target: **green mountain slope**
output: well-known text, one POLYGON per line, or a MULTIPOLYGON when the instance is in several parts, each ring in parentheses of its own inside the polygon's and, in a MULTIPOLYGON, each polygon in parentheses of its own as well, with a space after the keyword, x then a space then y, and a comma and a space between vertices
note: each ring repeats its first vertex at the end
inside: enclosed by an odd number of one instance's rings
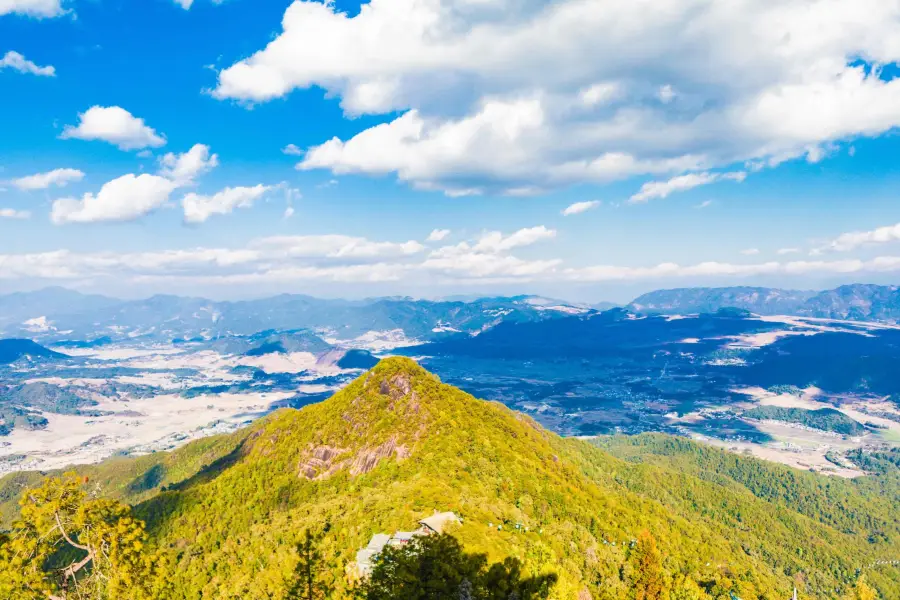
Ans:
MULTIPOLYGON (((739 597, 744 600, 788 598, 795 584, 806 598, 835 598, 855 578, 856 570, 878 560, 900 556, 897 499, 882 494, 895 489, 891 474, 881 483, 847 483, 795 471, 660 436, 608 440, 605 451, 583 441, 561 438, 501 405, 480 401, 440 381, 408 359, 387 359, 327 401, 298 410, 282 410, 236 434, 199 441, 172 452, 78 469, 99 492, 135 503, 137 515, 146 520, 152 546, 169 558, 163 577, 171 583, 171 598, 283 598, 297 560, 295 545, 304 529, 325 530, 321 549, 340 598, 347 588, 347 566, 374 533, 413 529, 417 521, 437 511, 454 511, 464 522, 452 532, 469 551, 486 552, 493 561, 516 556, 532 573, 558 573, 554 599, 627 599, 633 576, 628 558, 633 540, 648 529, 657 539, 675 599, 739 597)), ((887 566, 867 574, 884 598, 900 597, 900 572, 887 566)), ((23 486, 36 483, 36 475, 16 475, 0 480, 0 496, 6 517, 23 486)))

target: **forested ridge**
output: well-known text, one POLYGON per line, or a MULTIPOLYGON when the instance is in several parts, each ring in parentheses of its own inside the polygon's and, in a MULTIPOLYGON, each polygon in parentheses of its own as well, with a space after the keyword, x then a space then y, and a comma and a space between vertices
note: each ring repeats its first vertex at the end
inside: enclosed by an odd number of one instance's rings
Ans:
MULTIPOLYGON (((661 435, 603 438, 595 444, 559 437, 500 404, 481 401, 441 382, 408 359, 393 358, 382 362, 327 401, 298 410, 283 409, 237 433, 194 442, 174 452, 111 460, 23 495, 23 489, 40 487, 43 474, 17 474, 0 480, 3 525, 9 536, 0 539, 0 582, 5 568, 22 569, 13 559, 47 520, 63 496, 91 509, 72 508, 72 525, 86 531, 100 531, 89 518, 99 513, 114 539, 119 527, 140 546, 136 556, 123 555, 123 576, 108 578, 116 593, 99 585, 93 598, 296 598, 297 574, 304 564, 303 540, 315 531, 317 597, 393 597, 361 588, 351 571, 356 553, 376 533, 408 530, 433 511, 452 511, 463 519, 449 534, 459 545, 460 566, 450 593, 425 597, 462 599, 461 581, 472 599, 486 593, 491 565, 506 565, 502 580, 536 581, 548 588, 541 596, 554 599, 741 600, 789 598, 795 586, 803 598, 851 598, 874 591, 884 599, 900 597, 900 571, 889 565, 868 568, 877 561, 900 556, 900 503, 897 470, 853 481, 826 478, 661 435)), ((60 543, 32 573, 31 591, 10 598, 44 598, 59 593, 59 571, 83 556, 60 543)), ((423 567, 429 546, 395 560, 411 573, 434 573, 423 567)), ((99 567, 115 571, 113 558, 99 567)))

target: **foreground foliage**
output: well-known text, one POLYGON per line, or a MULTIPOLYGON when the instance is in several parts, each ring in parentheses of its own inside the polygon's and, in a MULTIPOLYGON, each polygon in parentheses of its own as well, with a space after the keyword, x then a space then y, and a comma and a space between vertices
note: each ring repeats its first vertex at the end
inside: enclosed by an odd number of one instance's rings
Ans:
POLYGON ((0 544, 0 598, 38 598, 95 599, 118 598, 140 599, 157 597, 163 591, 149 586, 158 563, 145 550, 146 535, 143 522, 132 517, 130 506, 108 499, 89 499, 82 486, 83 481, 72 473, 62 478, 48 478, 41 487, 27 491, 21 502, 21 517, 0 544))
MULTIPOLYGON (((134 517, 146 523, 144 559, 152 565, 141 579, 156 597, 176 600, 223 599, 347 598, 357 592, 348 568, 374 533, 408 530, 433 511, 454 511, 464 522, 451 533, 465 555, 485 556, 485 565, 516 565, 521 577, 556 576, 546 596, 552 600, 732 600, 788 599, 796 585, 803 599, 830 599, 854 592, 860 568, 900 554, 900 498, 893 473, 850 482, 822 477, 661 435, 601 439, 602 448, 549 433, 528 418, 445 385, 407 359, 387 359, 327 401, 298 410, 282 410, 236 434, 195 442, 176 451, 80 469, 105 496, 134 504, 134 517), (329 531, 307 549, 305 532, 322 532, 326 523, 329 531)), ((900 573, 893 566, 866 570, 867 585, 884 599, 900 597, 900 573)), ((40 480, 36 475, 18 475, 0 480, 0 499, 14 497, 40 480)), ((420 568, 415 556, 397 555, 410 572, 420 568)), ((483 580, 473 574, 468 592, 476 600, 483 580)))

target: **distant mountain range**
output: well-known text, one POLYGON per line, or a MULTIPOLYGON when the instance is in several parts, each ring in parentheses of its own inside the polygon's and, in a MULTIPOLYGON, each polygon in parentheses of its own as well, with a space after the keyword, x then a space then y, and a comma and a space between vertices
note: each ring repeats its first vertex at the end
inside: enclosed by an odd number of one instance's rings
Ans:
MULTIPOLYGON (((282 295, 256 300, 233 302, 164 295, 138 300, 121 300, 95 295, 87 295, 62 288, 50 288, 38 291, 0 296, 0 337, 24 337, 74 345, 98 345, 125 338, 142 338, 160 341, 197 339, 212 340, 227 336, 252 336, 262 331, 280 332, 309 329, 326 340, 349 340, 375 332, 397 331, 408 338, 430 341, 459 333, 478 334, 502 323, 538 322, 563 316, 594 313, 615 307, 611 303, 581 304, 528 295, 518 296, 436 301, 407 298, 378 298, 362 300, 323 299, 302 295, 282 295)), ((762 315, 786 315, 864 321, 900 322, 900 287, 857 284, 820 292, 757 287, 691 288, 654 291, 640 296, 625 307, 635 314, 682 314, 713 313, 724 308, 738 308, 762 315)))
POLYGON ((166 341, 199 337, 208 340, 226 336, 249 336, 261 331, 315 330, 321 337, 346 340, 370 333, 399 330, 410 339, 433 339, 459 332, 474 334, 490 328, 502 321, 522 322, 537 321, 553 317, 591 312, 591 307, 532 296, 485 298, 469 301, 432 301, 407 298, 381 298, 353 301, 316 298, 302 295, 283 295, 257 300, 234 302, 220 302, 199 298, 160 295, 141 300, 117 300, 100 296, 89 296, 61 288, 50 288, 41 291, 0 296, 0 336, 14 336, 57 341, 144 338, 166 341))
POLYGON ((654 291, 639 297, 628 305, 628 309, 638 313, 681 314, 712 312, 728 307, 741 308, 760 315, 792 315, 818 318, 863 321, 881 321, 895 323, 900 321, 900 287, 863 284, 853 284, 819 292, 757 287, 689 288, 654 291))

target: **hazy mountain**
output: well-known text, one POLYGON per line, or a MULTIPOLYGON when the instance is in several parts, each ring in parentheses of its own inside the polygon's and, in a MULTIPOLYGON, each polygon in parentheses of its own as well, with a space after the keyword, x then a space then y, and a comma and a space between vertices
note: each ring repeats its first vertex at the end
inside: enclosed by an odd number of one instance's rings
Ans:
POLYGON ((64 358, 64 355, 50 350, 47 348, 28 339, 2 339, 0 342, 0 365, 12 363, 22 359, 47 359, 64 358))
POLYGON ((865 284, 844 285, 835 289, 821 292, 810 298, 797 310, 797 314, 813 317, 852 320, 898 322, 900 318, 900 286, 882 286, 865 284))
MULTIPOLYGON (((526 572, 553 572, 559 576, 552 599, 626 599, 634 585, 633 540, 648 530, 658 541, 667 584, 685 592, 684 598, 788 598, 796 585, 806 599, 830 599, 848 587, 858 566, 896 555, 900 538, 896 469, 860 483, 826 478, 668 437, 606 438, 596 445, 551 434, 531 420, 496 403, 482 402, 438 380, 407 359, 387 359, 328 400, 299 410, 282 410, 237 433, 194 442, 178 450, 79 468, 92 489, 136 504, 135 515, 148 521, 148 550, 164 554, 158 585, 168 586, 173 598, 283 598, 296 560, 295 543, 305 529, 324 532, 319 549, 328 558, 320 575, 345 598, 356 553, 375 533, 413 530, 417 522, 437 511, 454 511, 463 521, 449 531, 469 551, 486 553, 495 559, 519 557, 526 572)), ((23 472, 0 480, 0 513, 9 519, 23 488, 40 478, 23 472)), ((900 593, 896 569, 886 567, 867 574, 885 599, 900 593)))
POLYGON ((636 298, 628 307, 635 312, 653 314, 686 314, 712 312, 728 307, 741 308, 760 315, 792 315, 843 320, 900 322, 900 287, 865 284, 854 284, 820 292, 803 291, 756 287, 690 288, 654 291, 636 298))
POLYGON ((796 313, 808 299, 814 296, 816 292, 757 287, 726 287, 724 288, 686 288, 654 291, 636 298, 628 305, 629 309, 639 313, 678 314, 712 313, 722 308, 731 307, 744 309, 760 315, 791 315, 796 313))
POLYGON ((10 307, 0 326, 10 334, 56 340, 70 340, 115 337, 145 338, 163 341, 198 337, 212 339, 227 335, 249 336, 264 330, 286 331, 303 329, 324 330, 339 339, 351 339, 373 331, 402 330, 407 337, 429 339, 458 332, 477 333, 504 321, 533 321, 589 311, 587 307, 531 296, 507 298, 482 298, 468 302, 419 300, 408 298, 381 298, 353 301, 315 298, 303 295, 283 295, 257 300, 234 302, 217 302, 204 299, 162 295, 140 300, 120 301, 52 288, 41 292, 0 297, 0 306, 10 307))

